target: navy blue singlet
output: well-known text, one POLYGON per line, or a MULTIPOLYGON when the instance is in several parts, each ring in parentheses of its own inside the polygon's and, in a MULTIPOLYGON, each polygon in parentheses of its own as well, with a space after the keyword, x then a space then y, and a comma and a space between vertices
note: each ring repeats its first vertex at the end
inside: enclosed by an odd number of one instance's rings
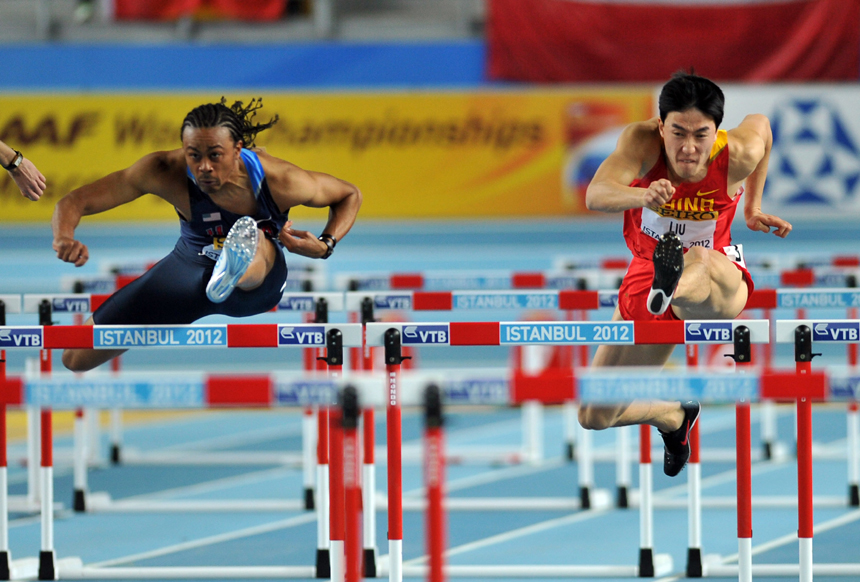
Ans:
POLYGON ((94 322, 101 325, 114 324, 144 325, 149 324, 188 324, 208 315, 218 314, 240 317, 263 313, 275 307, 281 299, 287 275, 285 259, 276 235, 287 220, 288 212, 281 213, 271 196, 262 166, 256 153, 243 149, 241 153, 257 203, 257 210, 252 216, 278 249, 274 266, 260 287, 250 291, 235 289, 224 303, 216 304, 208 300, 205 290, 227 232, 241 216, 222 209, 205 193, 199 189, 192 175, 188 170, 188 187, 191 215, 188 221, 180 216, 181 233, 173 251, 139 278, 113 294, 93 315, 94 322))

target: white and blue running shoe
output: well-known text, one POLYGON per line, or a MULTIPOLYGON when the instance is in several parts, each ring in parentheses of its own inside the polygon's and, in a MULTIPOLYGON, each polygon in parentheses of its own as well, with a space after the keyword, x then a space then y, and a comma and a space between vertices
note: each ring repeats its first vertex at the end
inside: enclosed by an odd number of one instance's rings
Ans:
POLYGON ((206 289, 207 298, 214 303, 222 303, 229 297, 239 280, 247 270, 256 253, 258 242, 258 235, 256 221, 250 217, 246 216, 236 221, 228 233, 206 289))

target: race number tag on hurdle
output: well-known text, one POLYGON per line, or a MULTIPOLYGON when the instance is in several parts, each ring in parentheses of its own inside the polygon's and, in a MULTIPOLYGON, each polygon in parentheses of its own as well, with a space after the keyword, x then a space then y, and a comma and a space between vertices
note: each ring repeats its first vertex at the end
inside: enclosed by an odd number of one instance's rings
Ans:
POLYGON ((41 327, 25 327, 12 326, 8 327, 0 327, 0 348, 4 349, 15 348, 39 348, 43 346, 43 332, 41 327))
POLYGON ((108 325, 102 326, 94 325, 93 348, 169 347, 182 346, 205 347, 227 347, 227 325, 173 326, 126 326, 108 325))
POLYGON ((580 344, 616 344, 625 345, 634 344, 634 322, 611 322, 594 323, 586 322, 539 322, 535 323, 521 322, 512 323, 506 322, 500 323, 500 344, 516 345, 557 344, 563 345, 580 344))

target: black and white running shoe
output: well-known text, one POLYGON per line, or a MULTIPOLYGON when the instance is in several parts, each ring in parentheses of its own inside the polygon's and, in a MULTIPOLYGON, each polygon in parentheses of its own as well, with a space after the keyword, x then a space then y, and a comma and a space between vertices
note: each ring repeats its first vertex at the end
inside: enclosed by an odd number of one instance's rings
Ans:
POLYGON ((654 274, 652 286, 647 299, 647 307, 649 312, 655 315, 661 315, 668 309, 683 271, 684 261, 683 244, 674 232, 666 232, 658 241, 653 254, 654 274))
POLYGON ((701 412, 701 405, 695 401, 688 401, 681 404, 684 415, 684 419, 681 425, 677 430, 667 433, 658 430, 664 442, 664 473, 671 477, 678 475, 687 463, 691 454, 690 433, 701 412))

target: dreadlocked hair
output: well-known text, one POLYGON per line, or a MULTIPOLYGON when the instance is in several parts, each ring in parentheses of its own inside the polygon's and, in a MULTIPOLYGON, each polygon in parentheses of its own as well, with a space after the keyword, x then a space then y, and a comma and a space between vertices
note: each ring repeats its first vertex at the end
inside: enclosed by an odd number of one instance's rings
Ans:
POLYGON ((226 98, 222 97, 219 103, 211 103, 200 105, 189 112, 184 119, 180 133, 180 138, 186 127, 195 128, 205 128, 224 127, 228 129, 235 143, 241 140, 246 148, 254 147, 257 134, 273 126, 279 119, 277 114, 266 123, 253 123, 256 111, 263 107, 262 98, 253 98, 246 107, 242 101, 236 101, 228 108, 226 98))

